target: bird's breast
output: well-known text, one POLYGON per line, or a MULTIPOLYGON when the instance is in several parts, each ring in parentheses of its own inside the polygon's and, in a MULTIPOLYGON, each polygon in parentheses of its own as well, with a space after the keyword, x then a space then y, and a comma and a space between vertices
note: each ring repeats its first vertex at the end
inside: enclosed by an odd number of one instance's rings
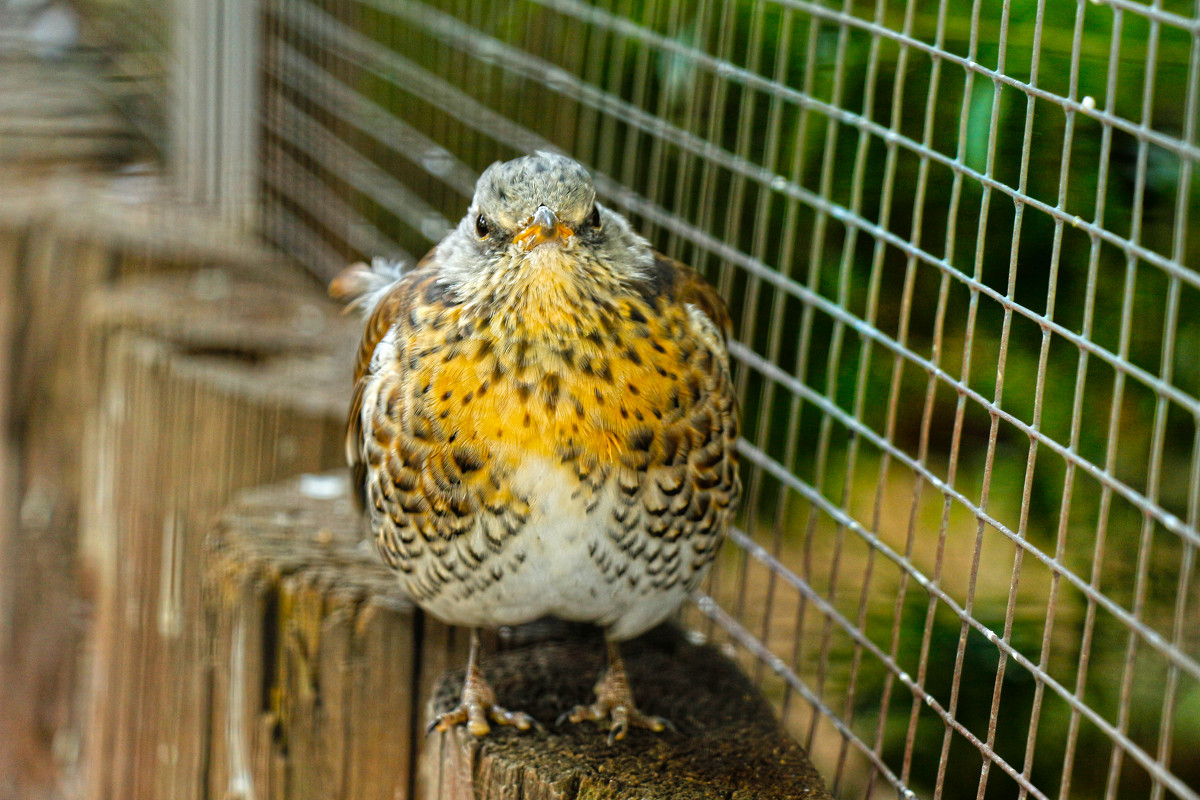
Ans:
POLYGON ((601 622, 616 636, 632 635, 662 618, 705 571, 737 498, 736 423, 727 358, 716 339, 694 324, 691 308, 624 299, 580 305, 566 330, 545 331, 495 320, 467 322, 443 310, 385 338, 362 398, 362 448, 369 475, 368 494, 378 546, 418 602, 444 620, 466 624, 508 624, 542 612, 601 622))
POLYGON ((630 452, 648 451, 657 429, 675 424, 701 403, 722 358, 700 340, 688 337, 686 312, 672 310, 656 318, 646 306, 612 303, 607 313, 588 313, 577 308, 566 325, 539 328, 531 320, 516 326, 480 325, 437 356, 422 358, 410 382, 420 390, 416 397, 446 439, 453 435, 459 444, 470 442, 505 460, 547 458, 563 463, 579 460, 617 463, 630 452))

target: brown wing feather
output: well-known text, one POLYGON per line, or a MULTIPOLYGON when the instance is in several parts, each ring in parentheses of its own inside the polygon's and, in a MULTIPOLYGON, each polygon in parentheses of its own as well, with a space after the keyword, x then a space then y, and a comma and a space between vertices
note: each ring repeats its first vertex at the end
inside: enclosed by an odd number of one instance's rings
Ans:
POLYGON ((652 293, 665 293, 679 302, 695 305, 711 319, 726 341, 732 334, 732 321, 724 300, 708 282, 692 268, 676 260, 654 251, 654 274, 649 282, 652 293))
MULTIPOLYGON (((375 349, 401 314, 408 314, 415 300, 425 294, 438 277, 435 247, 411 270, 402 275, 376 305, 367 320, 357 353, 354 370, 354 388, 346 426, 345 449, 353 480, 356 499, 364 505, 365 470, 360 443, 363 437, 361 415, 366 373, 375 349)), ((329 289, 330 296, 348 303, 350 308, 368 286, 361 276, 365 265, 356 264, 346 268, 331 282, 329 289)))
MULTIPOLYGON (((425 255, 413 269, 405 273, 378 303, 368 318, 356 358, 354 380, 358 383, 364 375, 376 347, 396 320, 398 313, 407 312, 413 298, 421 294, 437 277, 438 271, 435 247, 425 255)), ((350 267, 333 280, 330 286, 330 294, 342 300, 352 300, 353 289, 342 288, 350 282, 343 277, 356 267, 350 267)))
MULTIPOLYGON (((466 597, 498 580, 504 567, 502 560, 492 559, 485 570, 480 568, 523 524, 530 510, 526 500, 507 486, 508 466, 490 458, 486 440, 481 440, 460 415, 478 391, 472 410, 483 405, 487 383, 466 393, 453 381, 476 372, 479 344, 465 345, 457 321, 460 309, 456 294, 440 281, 441 265, 435 252, 387 288, 374 281, 370 301, 377 302, 367 321, 356 363, 356 382, 347 430, 346 448, 359 502, 369 514, 378 551, 387 563, 402 573, 405 586, 417 601, 428 600, 447 590, 466 597)), ((355 286, 366 287, 371 283, 360 275, 355 286)), ((493 401, 500 388, 493 386, 488 399, 493 401)), ((356 280, 352 275, 339 289, 356 280)))

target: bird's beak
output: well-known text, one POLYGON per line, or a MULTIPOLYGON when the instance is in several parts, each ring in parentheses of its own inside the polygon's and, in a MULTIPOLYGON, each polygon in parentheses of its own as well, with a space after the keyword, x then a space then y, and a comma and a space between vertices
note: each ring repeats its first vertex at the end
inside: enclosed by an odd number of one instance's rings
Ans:
POLYGON ((542 205, 537 210, 531 220, 526 227, 515 235, 514 242, 520 244, 527 252, 537 246, 549 242, 564 243, 573 233, 570 228, 560 223, 556 215, 549 207, 542 205))

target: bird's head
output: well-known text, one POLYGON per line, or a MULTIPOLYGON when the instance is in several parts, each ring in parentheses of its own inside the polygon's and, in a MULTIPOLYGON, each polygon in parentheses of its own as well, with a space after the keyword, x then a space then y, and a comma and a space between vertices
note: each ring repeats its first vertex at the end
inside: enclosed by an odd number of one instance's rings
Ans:
POLYGON ((623 283, 640 279, 654 262, 649 244, 634 232, 624 217, 597 202, 593 180, 582 165, 564 156, 547 152, 538 153, 489 166, 479 177, 471 205, 456 229, 439 246, 444 276, 468 295, 474 287, 505 285, 524 280, 594 280, 623 283))

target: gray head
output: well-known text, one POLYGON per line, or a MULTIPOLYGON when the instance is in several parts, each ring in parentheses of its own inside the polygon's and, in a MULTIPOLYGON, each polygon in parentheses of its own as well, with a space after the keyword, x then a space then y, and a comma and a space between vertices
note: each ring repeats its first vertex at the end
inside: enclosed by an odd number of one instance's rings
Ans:
POLYGON ((494 163, 483 172, 477 182, 471 210, 483 216, 487 225, 498 233, 510 232, 528 223, 540 206, 547 206, 562 223, 572 228, 600 221, 588 218, 595 213, 595 190, 590 176, 583 166, 564 156, 547 152, 537 153, 510 161, 494 163))
POLYGON ((592 178, 584 167, 566 156, 541 151, 509 161, 492 163, 479 177, 469 210, 455 230, 439 246, 445 273, 452 282, 461 284, 490 279, 496 273, 518 268, 528 259, 555 253, 564 257, 563 264, 599 264, 619 281, 640 279, 653 263, 653 255, 647 242, 635 233, 622 216, 598 203, 592 178))

